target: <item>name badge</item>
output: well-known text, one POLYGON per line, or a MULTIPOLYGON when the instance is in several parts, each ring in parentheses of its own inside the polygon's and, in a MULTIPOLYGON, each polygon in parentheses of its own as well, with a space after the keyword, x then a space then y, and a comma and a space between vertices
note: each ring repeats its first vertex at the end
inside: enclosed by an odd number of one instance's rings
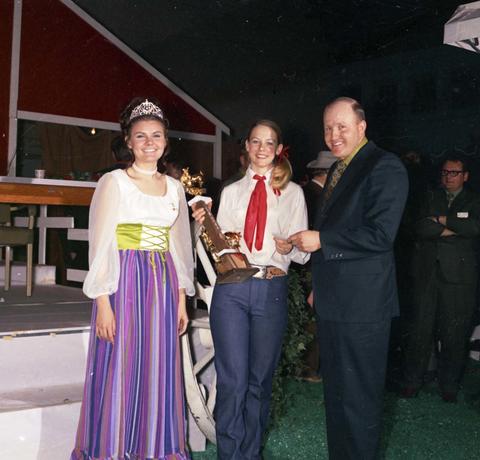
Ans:
POLYGON ((457 212, 457 218, 468 218, 469 216, 469 215, 468 211, 464 212, 457 212))

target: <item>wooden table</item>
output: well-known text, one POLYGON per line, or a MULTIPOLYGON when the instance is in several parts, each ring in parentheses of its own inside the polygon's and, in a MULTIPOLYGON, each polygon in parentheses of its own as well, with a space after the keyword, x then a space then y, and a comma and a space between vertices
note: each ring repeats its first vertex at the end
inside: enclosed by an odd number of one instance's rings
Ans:
POLYGON ((67 180, 39 179, 0 176, 0 203, 28 204, 49 205, 68 205, 89 206, 96 186, 96 182, 71 181, 67 180))
POLYGON ((38 260, 39 264, 45 264, 46 258, 46 232, 47 228, 73 228, 73 218, 47 217, 47 205, 89 206, 96 186, 96 182, 66 180, 44 179, 0 176, 0 203, 19 204, 31 204, 40 205, 40 212, 37 221, 37 226, 39 230, 39 247, 38 260))

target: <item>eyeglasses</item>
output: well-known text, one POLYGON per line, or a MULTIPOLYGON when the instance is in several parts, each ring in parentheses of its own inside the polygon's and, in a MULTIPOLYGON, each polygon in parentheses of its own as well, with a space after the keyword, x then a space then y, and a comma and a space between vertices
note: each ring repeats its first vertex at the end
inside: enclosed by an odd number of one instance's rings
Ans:
POLYGON ((441 176, 445 177, 447 176, 456 177, 459 175, 464 173, 464 171, 452 170, 443 169, 442 171, 441 169, 441 176))

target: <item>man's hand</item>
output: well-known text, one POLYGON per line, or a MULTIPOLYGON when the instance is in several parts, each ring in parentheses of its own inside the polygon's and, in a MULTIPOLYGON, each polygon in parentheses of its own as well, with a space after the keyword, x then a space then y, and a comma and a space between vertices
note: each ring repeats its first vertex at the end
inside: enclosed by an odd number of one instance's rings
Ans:
POLYGON ((307 303, 312 309, 314 306, 314 293, 312 289, 310 292, 310 293, 307 298, 307 303))
POLYGON ((98 338, 109 341, 113 344, 115 335, 115 327, 116 329, 115 317, 111 307, 109 297, 106 295, 97 298, 96 301, 97 306, 96 327, 96 334, 98 338))
POLYGON ((442 225, 445 227, 440 235, 440 237, 446 237, 456 235, 456 233, 446 227, 447 223, 447 216, 443 215, 445 216, 429 216, 428 218, 433 221, 442 225))
POLYGON ((291 243, 300 250, 306 252, 313 252, 321 248, 320 235, 319 231, 306 230, 295 233, 286 240, 291 243))
POLYGON ((277 252, 282 255, 286 255, 290 253, 293 248, 293 244, 286 239, 278 238, 279 237, 274 237, 275 244, 277 252))
POLYGON ((447 228, 444 228, 441 234, 440 233, 440 237, 444 237, 456 235, 457 234, 453 231, 447 228))
POLYGON ((429 216, 428 218, 431 220, 444 226, 446 226, 447 217, 445 216, 429 216))

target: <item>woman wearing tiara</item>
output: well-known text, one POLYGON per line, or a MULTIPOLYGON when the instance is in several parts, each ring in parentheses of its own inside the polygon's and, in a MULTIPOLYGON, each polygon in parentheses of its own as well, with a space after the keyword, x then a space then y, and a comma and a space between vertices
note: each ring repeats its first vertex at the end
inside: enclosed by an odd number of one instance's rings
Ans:
MULTIPOLYGON (((298 185, 290 182, 291 167, 283 152, 281 131, 277 124, 270 120, 260 120, 250 127, 245 145, 250 164, 243 178, 223 189, 217 219, 222 231, 241 232, 240 249, 247 257, 250 263, 260 269, 254 277, 241 283, 217 284, 214 289, 210 313, 210 321, 215 350, 215 365, 217 373, 217 396, 215 410, 217 449, 217 457, 222 460, 260 460, 263 435, 267 427, 273 375, 278 362, 287 321, 287 273, 290 262, 306 263, 310 255, 300 251, 287 241, 287 236, 302 229, 307 229, 307 213, 303 191, 298 185)), ((203 222, 205 209, 198 209, 192 214, 198 222, 203 222)))
POLYGON ((90 269, 84 284, 84 293, 94 300, 84 393, 76 441, 70 460, 146 460, 184 460, 190 458, 185 443, 185 413, 179 344, 179 337, 187 328, 186 295, 193 295, 193 261, 188 213, 183 188, 178 181, 157 172, 157 162, 162 156, 168 144, 167 133, 168 123, 156 101, 134 98, 121 114, 121 127, 134 161, 126 170, 117 170, 106 174, 100 179, 91 204, 89 228, 89 249, 90 269))

